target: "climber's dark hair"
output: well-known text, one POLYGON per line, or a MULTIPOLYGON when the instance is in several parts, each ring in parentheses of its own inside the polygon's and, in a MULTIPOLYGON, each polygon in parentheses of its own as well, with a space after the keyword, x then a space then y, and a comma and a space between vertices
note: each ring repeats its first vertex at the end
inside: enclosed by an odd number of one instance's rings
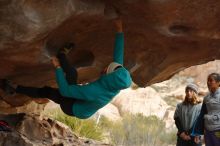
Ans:
POLYGON ((212 73, 208 75, 208 78, 211 77, 217 82, 220 82, 220 74, 218 73, 212 73))

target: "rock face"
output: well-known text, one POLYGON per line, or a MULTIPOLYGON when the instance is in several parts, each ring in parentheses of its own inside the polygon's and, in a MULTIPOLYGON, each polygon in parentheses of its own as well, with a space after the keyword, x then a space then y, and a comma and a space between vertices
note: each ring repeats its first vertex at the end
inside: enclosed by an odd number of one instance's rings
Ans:
POLYGON ((14 124, 13 131, 11 132, 0 132, 0 145, 9 146, 63 146, 109 146, 106 144, 87 139, 84 139, 80 138, 73 133, 68 127, 63 124, 48 118, 44 118, 34 115, 27 115, 21 114, 23 115, 14 115, 14 118, 12 115, 8 117, 5 116, 5 120, 12 124, 12 118, 14 123, 15 120, 18 120, 14 124))
POLYGON ((41 2, 34 0, 27 1, 23 0, 18 1, 8 0, 2 0, 0 3, 0 31, 0 41, 1 61, 0 66, 3 71, 0 73, 0 77, 9 77, 19 82, 35 85, 40 85, 54 79, 53 70, 48 59, 45 55, 46 50, 53 54, 66 42, 72 41, 76 43, 76 50, 69 55, 70 59, 77 64, 81 64, 75 60, 81 58, 89 64, 88 68, 79 69, 80 74, 79 81, 89 81, 94 79, 99 76, 100 71, 112 60, 112 52, 114 33, 113 25, 105 14, 104 12, 109 9, 109 6, 114 6, 120 11, 124 24, 124 29, 126 38, 125 59, 125 66, 134 67, 131 71, 133 80, 140 85, 147 85, 167 79, 172 75, 182 69, 196 64, 200 64, 215 59, 219 59, 220 35, 220 1, 216 0, 195 0, 191 1, 181 0, 157 0, 153 1, 123 0, 119 1, 113 0, 107 2, 99 0, 90 1, 82 0, 47 1, 41 2))
MULTIPOLYGON (((36 0, 21 0, 17 1, 11 0, 0 0, 0 7, 0 78, 8 78, 20 84, 36 86, 51 85, 55 85, 54 70, 48 58, 48 54, 53 55, 67 42, 74 42, 77 46, 69 55, 69 59, 72 64, 79 66, 88 66, 79 68, 79 82, 87 82, 96 79, 100 74, 104 67, 112 61, 114 34, 114 27, 108 17, 115 15, 114 11, 108 10, 112 7, 118 9, 124 22, 125 42, 125 66, 129 68, 134 81, 141 86, 149 85, 169 78, 174 74, 183 69, 193 65, 200 64, 216 59, 220 59, 220 19, 220 1, 216 0, 151 0, 147 1, 133 0, 109 0, 111 1, 97 0, 90 1, 84 0, 48 0, 40 2, 36 0)), ((9 97, 1 96, 9 105, 16 106, 20 106, 30 101, 28 97, 9 97)))
POLYGON ((148 87, 146 88, 142 88, 135 90, 128 89, 122 92, 121 91, 119 95, 117 95, 113 102, 113 104, 120 108, 121 114, 125 114, 128 112, 132 113, 133 114, 141 113, 145 116, 155 115, 160 118, 162 119, 163 118, 167 108, 168 108, 168 106, 165 102, 153 88, 148 87))
POLYGON ((187 69, 180 72, 179 75, 182 76, 190 77, 195 80, 193 81, 198 84, 200 88, 205 88, 207 92, 208 91, 207 84, 207 78, 209 74, 214 73, 219 73, 220 67, 220 62, 219 60, 215 60, 215 61, 210 62, 203 65, 193 66, 187 69), (201 72, 202 70, 202 74, 201 72))

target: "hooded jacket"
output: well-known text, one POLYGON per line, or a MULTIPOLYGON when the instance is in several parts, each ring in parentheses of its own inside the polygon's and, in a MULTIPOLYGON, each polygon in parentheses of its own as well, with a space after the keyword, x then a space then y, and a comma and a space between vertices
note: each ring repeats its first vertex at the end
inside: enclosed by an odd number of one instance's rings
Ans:
POLYGON ((207 109, 207 113, 204 115, 205 127, 207 130, 212 131, 216 130, 220 130, 220 88, 219 88, 214 92, 216 93, 210 93, 205 97, 203 102, 205 103, 207 109))
MULTIPOLYGON (((122 67, 109 74, 102 75, 98 80, 92 82, 85 85, 69 85, 66 79, 63 71, 62 68, 57 68, 56 71, 56 78, 60 93, 63 96, 71 98, 78 99, 73 105, 72 108, 74 116, 83 119, 87 118, 94 114, 97 110, 101 108, 110 102, 120 91, 120 90, 128 88, 131 84, 132 81, 129 72, 123 67, 122 67)), ((114 62, 116 62, 123 65, 124 41, 124 34, 122 33, 116 33, 115 43, 114 48, 114 62)))
POLYGON ((192 135, 203 135, 204 133, 204 129, 211 131, 219 130, 220 128, 220 88, 218 88, 215 93, 210 93, 204 97, 204 98, 200 114, 196 121, 195 126, 194 124, 192 135))

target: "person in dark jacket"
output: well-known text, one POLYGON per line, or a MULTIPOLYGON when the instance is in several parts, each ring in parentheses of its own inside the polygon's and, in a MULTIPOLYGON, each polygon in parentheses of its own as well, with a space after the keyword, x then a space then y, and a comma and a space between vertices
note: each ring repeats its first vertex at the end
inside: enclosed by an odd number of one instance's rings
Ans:
MULTIPOLYGON (((190 136, 192 128, 195 122, 195 121, 199 115, 201 108, 201 102, 198 97, 198 89, 197 85, 191 83, 187 85, 185 89, 185 97, 184 101, 178 104, 175 111, 174 116, 175 123, 178 130, 177 137, 177 142, 176 146, 201 146, 201 143, 198 143, 194 142, 195 137, 194 136, 190 136)), ((197 139, 199 139, 199 136, 196 136, 197 139)))
POLYGON ((210 75, 209 73, 207 80, 207 84, 209 91, 209 92, 204 98, 201 111, 199 116, 193 129, 192 135, 202 135, 204 134, 205 145, 208 146, 220 146, 220 87, 220 74, 216 73, 211 73, 210 75))
POLYGON ((124 35, 122 27, 122 21, 119 16, 119 18, 113 19, 116 27, 116 32, 114 48, 113 61, 108 67, 105 74, 101 75, 96 81, 83 85, 77 84, 77 72, 75 68, 69 65, 66 59, 65 53, 62 52, 70 49, 68 48, 60 51, 57 56, 52 58, 52 62, 56 69, 56 78, 59 89, 48 87, 39 88, 31 87, 26 87, 19 85, 15 88, 5 81, 4 89, 13 88, 18 93, 24 94, 36 98, 48 98, 54 101, 60 105, 62 110, 67 114, 82 119, 90 118, 94 113, 98 110, 107 104, 123 89, 130 87, 132 80, 129 71, 123 67, 124 53, 124 35))

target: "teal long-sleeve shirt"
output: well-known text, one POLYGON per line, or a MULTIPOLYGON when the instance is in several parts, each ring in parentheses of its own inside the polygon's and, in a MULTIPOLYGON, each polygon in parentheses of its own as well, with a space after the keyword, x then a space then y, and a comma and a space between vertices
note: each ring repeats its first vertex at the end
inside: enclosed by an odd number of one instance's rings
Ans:
MULTIPOLYGON (((94 114, 97 110, 101 108, 110 102, 113 98, 115 96, 119 93, 121 89, 125 89, 129 87, 130 86, 132 81, 129 72, 123 67, 122 67, 111 73, 103 75, 98 79, 96 81, 89 83, 85 85, 69 85, 67 81, 66 80, 65 75, 62 69, 63 68, 57 68, 56 71, 56 78, 60 93, 63 96, 71 98, 78 99, 73 105, 72 108, 74 116, 83 119, 87 118, 94 114)), ((114 62, 116 62, 123 65, 124 55, 124 34, 122 33, 116 33, 115 40, 114 48, 114 52, 113 56, 114 62)))

